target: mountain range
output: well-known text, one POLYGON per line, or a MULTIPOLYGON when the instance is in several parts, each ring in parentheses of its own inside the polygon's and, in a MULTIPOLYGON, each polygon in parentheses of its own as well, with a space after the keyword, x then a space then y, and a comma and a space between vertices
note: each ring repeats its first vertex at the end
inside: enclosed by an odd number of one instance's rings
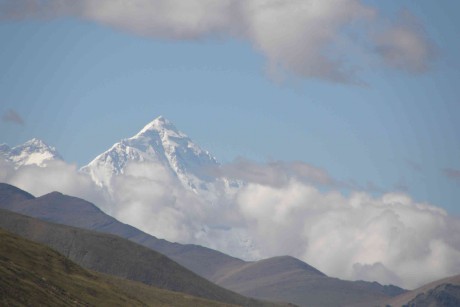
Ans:
MULTIPOLYGON (((131 221, 117 212, 130 208, 132 202, 139 202, 138 198, 126 200, 126 194, 120 193, 120 186, 124 186, 123 179, 138 178, 138 174, 133 175, 130 171, 135 166, 139 166, 136 170, 152 181, 174 191, 171 195, 167 195, 171 200, 167 203, 162 204, 163 208, 174 207, 174 202, 183 199, 182 203, 193 201, 203 208, 200 204, 217 208, 233 196, 244 183, 215 175, 220 165, 215 157, 195 143, 184 133, 178 130, 173 123, 160 115, 145 126, 136 134, 132 137, 121 140, 99 155, 86 165, 80 168, 80 172, 88 175, 107 200, 103 203, 97 203, 104 211, 126 222, 134 223, 132 217, 131 221)), ((247 259, 256 259, 258 255, 257 248, 245 229, 236 229, 224 224, 214 225, 212 221, 194 221, 194 230, 189 237, 196 238, 195 243, 212 246, 216 232, 220 236, 226 236, 226 242, 231 242, 225 246, 226 252, 247 259)), ((47 145, 42 140, 34 139, 11 149, 6 145, 2 145, 1 154, 5 159, 13 164, 15 168, 33 164, 44 167, 52 161, 64 160, 55 148, 47 145)), ((157 233, 153 230, 144 228, 144 225, 136 224, 144 230, 165 236, 163 233, 157 233)))
MULTIPOLYGON (((131 226, 122 223, 104 213, 93 204, 78 198, 68 196, 55 192, 36 198, 30 194, 10 185, 0 183, 0 208, 35 217, 46 221, 94 230, 119 236, 140 244, 151 249, 162 253, 183 266, 217 284, 241 294, 261 299, 290 302, 303 306, 313 305, 332 306, 381 301, 404 292, 401 288, 362 281, 352 282, 329 277, 307 264, 297 259, 287 256, 278 257, 252 262, 244 261, 207 248, 195 245, 183 245, 162 240, 149 235, 131 226)), ((0 219, 0 227, 4 227, 6 222, 0 219)), ((7 218, 9 224, 12 218, 7 218)))
MULTIPOLYGON (((114 144, 111 148, 99 155, 88 164, 82 167, 81 171, 89 174, 97 186, 109 188, 114 176, 123 175, 129 163, 138 162, 155 164, 182 183, 185 188, 192 191, 205 193, 211 189, 209 184, 222 181, 222 178, 213 176, 211 170, 219 166, 216 158, 196 144, 184 133, 180 131, 168 120, 161 115, 147 125, 131 138, 124 139, 114 144)), ((6 144, 0 144, 0 156, 12 163, 17 167, 28 165, 46 166, 47 162, 55 160, 64 160, 57 150, 40 139, 34 138, 20 145, 11 148, 6 144)), ((227 186, 238 186, 238 182, 230 182, 225 179, 221 183, 227 186)))
MULTIPOLYGON (((162 276, 158 284, 144 278, 139 281, 160 286, 168 285, 167 289, 184 292, 227 303, 246 304, 247 299, 234 293, 228 292, 220 287, 254 298, 282 302, 289 302, 304 306, 365 306, 386 303, 396 306, 405 299, 421 305, 425 301, 436 301, 440 297, 449 296, 454 303, 458 289, 449 283, 437 284, 435 289, 420 292, 426 296, 408 296, 405 290, 391 285, 384 286, 374 282, 348 281, 330 277, 304 262, 289 256, 280 256, 262 260, 246 261, 200 245, 175 243, 152 236, 105 213, 111 211, 79 198, 69 196, 56 192, 37 197, 10 185, 0 184, 0 208, 8 210, 0 213, 6 218, 0 219, 11 231, 49 245, 69 257, 84 267, 127 278, 130 271, 139 272, 145 270, 132 265, 124 271, 99 266, 108 256, 113 245, 99 242, 97 238, 104 238, 103 242, 116 241, 123 246, 123 255, 115 253, 115 263, 131 263, 123 257, 133 251, 146 255, 158 252, 166 256, 166 262, 175 261, 179 267, 172 265, 164 276, 176 271, 187 272, 185 280, 203 277, 196 285, 204 285, 202 289, 189 292, 187 282, 180 281, 176 289, 173 282, 162 276), (86 232, 74 247, 68 247, 69 233, 81 233, 82 228, 88 230, 93 237, 86 239, 86 232), (88 253, 96 253, 100 263, 93 267, 84 262, 88 253), (26 223, 20 218, 11 217, 12 211, 42 220, 30 220, 26 223), (55 228, 44 223, 56 223, 76 228, 72 230, 55 228), (39 239, 33 237, 36 229, 47 228, 39 239), (37 225, 24 232, 26 225, 37 225), (86 240, 90 242, 89 246, 81 243, 86 240), (102 233, 118 237, 104 237, 102 233), (58 236, 53 232, 62 232, 62 236, 58 236), (23 226, 17 227, 10 220, 23 226), (204 288, 213 289, 208 293, 204 288), (94 247, 98 245, 102 247, 98 250, 94 247)), ((245 183, 215 175, 220 165, 210 153, 202 149, 168 120, 160 116, 148 124, 133 137, 121 140, 80 169, 109 200, 114 199, 118 188, 115 184, 118 179, 130 176, 130 166, 138 164, 147 175, 154 175, 156 179, 180 188, 203 202, 218 208, 225 197, 232 197, 245 183)), ((0 157, 17 168, 33 165, 45 168, 52 162, 64 160, 57 150, 38 139, 33 139, 23 144, 12 148, 7 145, 0 145, 0 157)), ((220 229, 225 229, 225 238, 239 246, 232 255, 253 255, 255 248, 250 237, 243 233, 237 233, 223 225, 219 225, 220 229)), ((162 270, 151 265, 149 260, 141 263, 151 275, 162 270)), ((212 225, 203 224, 199 227, 204 230, 199 236, 205 236, 212 225)), ((163 259, 161 255, 152 254, 151 259, 163 259)), ((114 205, 113 200, 104 205, 114 205)), ((154 215, 152 223, 157 222, 154 215)))

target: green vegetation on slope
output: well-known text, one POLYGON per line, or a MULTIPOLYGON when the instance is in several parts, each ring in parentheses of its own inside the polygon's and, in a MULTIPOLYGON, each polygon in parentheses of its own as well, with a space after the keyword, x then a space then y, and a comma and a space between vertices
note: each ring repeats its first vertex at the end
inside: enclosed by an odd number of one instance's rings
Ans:
POLYGON ((14 235, 0 228, 0 305, 5 306, 137 306, 231 306, 224 304, 206 300, 183 294, 159 289, 136 282, 89 271, 84 269, 50 248, 14 235))

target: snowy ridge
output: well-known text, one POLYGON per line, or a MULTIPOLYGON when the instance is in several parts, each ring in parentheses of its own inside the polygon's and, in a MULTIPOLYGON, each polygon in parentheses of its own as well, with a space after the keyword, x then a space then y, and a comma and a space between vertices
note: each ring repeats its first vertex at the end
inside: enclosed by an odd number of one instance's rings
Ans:
POLYGON ((36 165, 41 167, 45 167, 48 162, 55 160, 62 160, 62 158, 55 148, 48 145, 39 139, 34 138, 21 145, 11 148, 5 144, 0 144, 0 156, 3 156, 4 159, 13 163, 16 168, 27 165, 36 165))

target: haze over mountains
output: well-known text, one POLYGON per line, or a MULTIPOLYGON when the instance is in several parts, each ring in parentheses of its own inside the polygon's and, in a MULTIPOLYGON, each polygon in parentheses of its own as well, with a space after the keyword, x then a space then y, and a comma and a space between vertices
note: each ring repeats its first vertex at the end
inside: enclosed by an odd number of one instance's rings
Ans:
MULTIPOLYGON (((76 166, 66 163, 54 149, 35 139, 12 149, 2 144, 0 164, 0 181, 10 183, 38 195, 56 191, 88 199, 106 213, 149 234, 169 241, 202 245, 232 256, 236 264, 243 260, 258 260, 275 256, 290 255, 305 261, 327 275, 352 280, 378 281, 382 284, 393 284, 408 288, 414 288, 426 282, 460 271, 460 242, 454 234, 460 233, 460 219, 448 215, 445 211, 429 204, 419 203, 402 193, 387 193, 375 196, 363 191, 350 191, 349 195, 341 192, 339 183, 322 170, 303 163, 253 163, 249 161, 221 166, 211 154, 201 148, 165 118, 159 117, 147 125, 131 138, 121 140, 80 170, 76 166), (448 259, 437 265, 439 258, 448 259)), ((189 259, 191 248, 184 259, 189 259)))

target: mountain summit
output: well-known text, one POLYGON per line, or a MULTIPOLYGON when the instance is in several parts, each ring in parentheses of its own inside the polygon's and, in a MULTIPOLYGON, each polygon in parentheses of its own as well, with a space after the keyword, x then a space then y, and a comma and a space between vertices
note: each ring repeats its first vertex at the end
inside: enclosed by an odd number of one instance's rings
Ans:
POLYGON ((16 167, 27 165, 37 165, 41 167, 45 166, 49 161, 56 160, 62 160, 62 158, 55 148, 48 145, 40 139, 34 138, 21 145, 16 146, 12 148, 5 144, 0 144, 0 156, 3 156, 5 160, 12 162, 16 167))
POLYGON ((220 166, 215 158, 192 141, 187 135, 180 131, 168 120, 161 116, 149 123, 138 133, 132 137, 116 143, 108 150, 98 156, 86 166, 82 167, 82 171, 89 173, 94 181, 100 186, 110 187, 111 181, 114 175, 124 174, 125 169, 130 162, 146 163, 146 162, 155 164, 162 167, 179 180, 188 189, 195 191, 207 189, 206 184, 216 180, 207 174, 209 169, 220 166))

